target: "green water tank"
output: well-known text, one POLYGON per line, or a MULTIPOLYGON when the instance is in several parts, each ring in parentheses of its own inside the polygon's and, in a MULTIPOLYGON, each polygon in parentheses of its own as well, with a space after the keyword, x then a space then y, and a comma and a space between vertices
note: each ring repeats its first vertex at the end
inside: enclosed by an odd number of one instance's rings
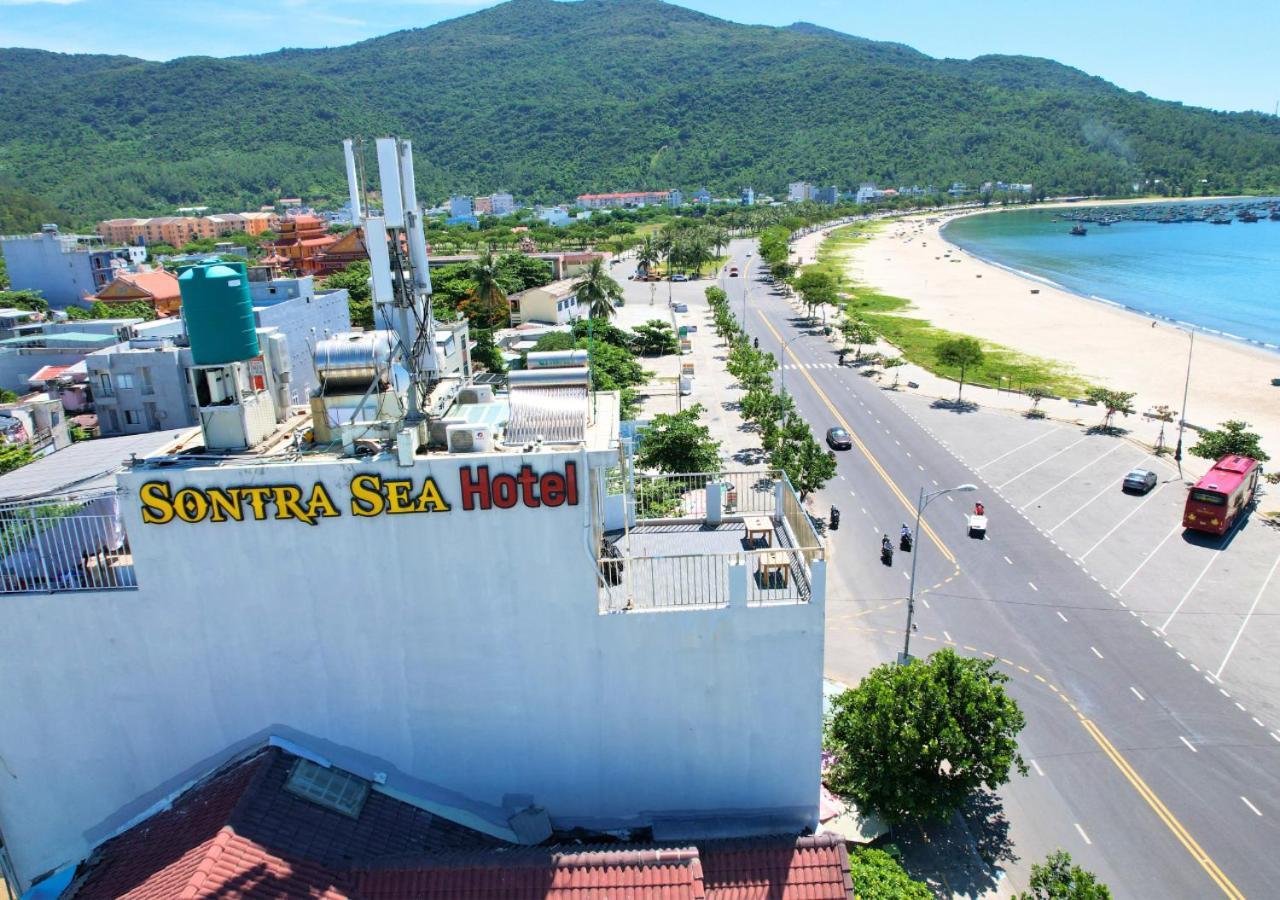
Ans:
POLYGON ((243 262, 219 261, 194 265, 182 271, 178 278, 182 302, 182 313, 185 320, 194 363, 198 365, 215 365, 251 359, 260 353, 246 268, 243 262))

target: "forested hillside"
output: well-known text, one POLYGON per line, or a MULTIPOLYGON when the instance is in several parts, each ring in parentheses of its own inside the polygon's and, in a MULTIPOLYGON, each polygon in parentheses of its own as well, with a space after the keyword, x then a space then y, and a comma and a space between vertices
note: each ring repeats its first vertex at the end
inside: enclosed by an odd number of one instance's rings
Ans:
POLYGON ((232 59, 186 58, 163 64, 120 57, 62 55, 29 50, 0 50, 0 180, 85 223, 104 216, 171 212, 178 205, 249 206, 284 195, 319 200, 342 197, 341 137, 395 133, 414 140, 420 193, 437 200, 451 192, 511 191, 523 200, 562 200, 584 191, 705 186, 720 194, 747 184, 774 194, 796 178, 847 187, 867 178, 887 185, 1029 180, 1052 191, 1123 193, 1136 178, 1156 178, 1176 191, 1259 191, 1280 189, 1280 122, 1270 115, 1217 113, 1147 98, 1048 60, 1019 57, 935 60, 900 44, 867 41, 802 23, 784 29, 733 24, 655 0, 516 0, 472 15, 339 48, 292 51, 232 59))

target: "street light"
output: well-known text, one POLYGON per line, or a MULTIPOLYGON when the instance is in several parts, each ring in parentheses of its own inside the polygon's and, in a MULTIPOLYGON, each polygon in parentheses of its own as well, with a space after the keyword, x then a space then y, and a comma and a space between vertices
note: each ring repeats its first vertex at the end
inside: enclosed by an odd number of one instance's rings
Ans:
POLYGON ((1195 331, 1187 329, 1178 329, 1186 331, 1190 337, 1186 375, 1184 383, 1184 398, 1179 418, 1178 439, 1174 457, 1178 467, 1179 479, 1183 478, 1181 462, 1182 458, 1183 436, 1186 419, 1186 412, 1189 390, 1189 382, 1191 371, 1192 355, 1194 348, 1195 331))
POLYGON ((785 395, 785 364, 786 352, 792 342, 804 335, 796 335, 783 343, 781 349, 779 362, 780 380, 780 392, 785 395))
POLYGON ((910 661, 909 648, 914 610, 914 591, 916 576, 916 567, 920 551, 919 534, 922 512, 933 499, 951 492, 971 492, 977 490, 977 485, 967 483, 952 488, 939 490, 926 494, 924 488, 920 488, 912 547, 912 564, 910 578, 907 619, 905 633, 904 648, 898 659, 899 665, 905 665, 910 661))

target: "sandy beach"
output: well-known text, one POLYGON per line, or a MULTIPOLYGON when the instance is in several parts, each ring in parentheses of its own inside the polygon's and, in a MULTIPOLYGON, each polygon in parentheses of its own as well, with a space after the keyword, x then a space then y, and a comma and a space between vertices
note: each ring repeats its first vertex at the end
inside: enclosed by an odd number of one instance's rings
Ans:
MULTIPOLYGON (((1022 352, 1062 362, 1093 383, 1136 393, 1134 404, 1138 415, 1160 404, 1181 410, 1189 347, 1189 334, 1172 325, 1077 295, 980 260, 946 241, 939 232, 949 217, 932 214, 893 220, 850 257, 849 274, 855 281, 912 301, 915 314, 945 329, 970 334, 1022 352)), ((1280 387, 1271 386, 1271 378, 1280 377, 1280 354, 1198 332, 1195 339, 1186 422, 1210 428, 1228 419, 1244 419, 1263 435, 1264 447, 1273 458, 1280 458, 1280 387)), ((1026 401, 988 390, 975 392, 972 398, 984 404, 1025 409, 1026 401)), ((1117 421, 1144 439, 1151 426, 1137 415, 1117 421)), ((1045 406, 1050 415, 1079 416, 1067 403, 1045 406)))

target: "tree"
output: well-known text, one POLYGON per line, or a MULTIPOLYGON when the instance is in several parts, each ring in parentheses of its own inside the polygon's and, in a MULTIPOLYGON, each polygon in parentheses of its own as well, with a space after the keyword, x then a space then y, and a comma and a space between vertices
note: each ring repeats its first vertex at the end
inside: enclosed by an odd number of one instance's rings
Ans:
POLYGON ((834 278, 828 273, 811 269, 801 273, 795 280, 794 286, 801 295, 803 301, 808 308, 811 319, 816 307, 834 303, 837 297, 837 286, 834 278))
POLYGON ((874 328, 864 320, 855 316, 847 316, 840 326, 841 332, 846 342, 855 345, 855 358, 861 358, 862 346, 876 343, 878 335, 874 328))
POLYGON ((558 331, 545 333, 534 343, 533 352, 563 351, 574 348, 577 344, 577 340, 572 334, 567 332, 558 331))
MULTIPOLYGON (((896 370, 906 364, 906 360, 900 356, 895 357, 890 357, 883 359, 882 364, 883 368, 887 370, 892 369, 896 370)), ((899 383, 900 375, 895 370, 895 377, 894 385, 895 389, 899 383)))
POLYGON ((828 785, 894 824, 913 818, 946 818, 958 810, 978 788, 995 789, 1009 781, 1012 770, 1025 775, 1027 770, 1017 747, 1017 736, 1026 723, 1021 710, 1002 688, 1008 677, 995 668, 994 661, 962 657, 947 647, 923 661, 915 660, 906 665, 883 665, 872 671, 859 685, 835 697, 824 741, 836 758, 828 776, 828 785))
POLYGON ((467 274, 474 286, 469 297, 460 304, 460 308, 476 328, 488 328, 506 324, 509 320, 510 314, 506 290, 502 283, 502 271, 491 251, 487 250, 484 254, 467 265, 467 274))
POLYGON ((587 308, 589 317, 608 320, 615 312, 615 304, 622 296, 623 292, 621 287, 608 273, 601 258, 597 257, 592 259, 590 265, 573 287, 580 305, 585 304, 587 308))
POLYGON ((348 293, 348 307, 352 326, 370 330, 374 327, 373 305, 370 284, 370 264, 366 261, 357 261, 351 263, 341 271, 330 275, 325 280, 324 287, 331 289, 346 289, 348 293))
POLYGON ((503 374, 507 369, 500 350, 495 343, 493 331, 489 329, 479 329, 473 333, 475 338, 476 345, 471 352, 473 362, 483 366, 487 371, 497 374, 503 374))
POLYGON ((957 337, 940 342, 935 349, 935 356, 940 364, 959 369, 959 388, 956 402, 960 401, 967 370, 981 365, 985 357, 981 345, 977 339, 970 337, 957 337))
POLYGON ((0 474, 4 474, 15 470, 31 462, 36 458, 26 443, 0 445, 0 474))
POLYGON ((833 454, 824 450, 813 437, 810 427, 792 408, 787 411, 785 420, 776 435, 769 435, 769 443, 774 446, 770 454, 770 465, 785 472, 802 501, 812 492, 818 490, 836 474, 836 462, 833 454))
POLYGON ((1029 418, 1043 418, 1044 414, 1039 408, 1040 402, 1049 395, 1048 390, 1043 387, 1034 385, 1025 389, 1024 394, 1031 400, 1032 406, 1025 415, 1029 418))
POLYGON ((934 895, 924 883, 912 879, 890 854, 882 850, 859 846, 850 855, 850 871, 854 888, 854 895, 861 900, 933 900, 934 895))
POLYGON ((678 340, 669 323, 658 319, 653 319, 632 329, 636 337, 635 346, 642 355, 653 355, 658 356, 678 353, 679 347, 678 340))
POLYGON ((14 291, 10 290, 0 290, 0 307, 27 310, 43 314, 49 312, 49 304, 43 297, 41 291, 28 289, 14 291))
POLYGON ((1152 412, 1152 416, 1161 423, 1160 430, 1157 440, 1155 451, 1158 455, 1166 450, 1165 441, 1165 435, 1166 425, 1172 422, 1177 415, 1177 412, 1167 405, 1162 405, 1155 406, 1152 412))
POLYGON ((720 443, 712 438, 708 427, 698 422, 705 409, 698 403, 680 412, 655 415, 650 425, 641 431, 637 461, 643 468, 672 473, 693 473, 716 472, 720 467, 720 443))
POLYGON ((1104 408, 1104 419, 1102 425, 1103 429, 1112 429, 1114 415, 1119 412, 1126 417, 1134 411, 1132 400, 1136 393, 1113 390, 1101 387, 1090 387, 1086 393, 1088 399, 1095 402, 1104 408))
POLYGON ((1247 430, 1251 424, 1240 420, 1228 420, 1220 425, 1218 429, 1201 432, 1197 443, 1190 447, 1188 452, 1200 458, 1215 460, 1228 455, 1237 455, 1246 456, 1266 463, 1270 457, 1260 448, 1260 435, 1247 430))
POLYGON ((637 264, 647 275, 662 257, 659 248, 652 235, 645 235, 637 251, 637 264))
POLYGON ((1032 890, 1016 895, 1015 900, 1111 900, 1112 894, 1107 886, 1099 882, 1094 874, 1073 863, 1069 854, 1061 849, 1046 858, 1045 862, 1033 864, 1029 885, 1032 890))

